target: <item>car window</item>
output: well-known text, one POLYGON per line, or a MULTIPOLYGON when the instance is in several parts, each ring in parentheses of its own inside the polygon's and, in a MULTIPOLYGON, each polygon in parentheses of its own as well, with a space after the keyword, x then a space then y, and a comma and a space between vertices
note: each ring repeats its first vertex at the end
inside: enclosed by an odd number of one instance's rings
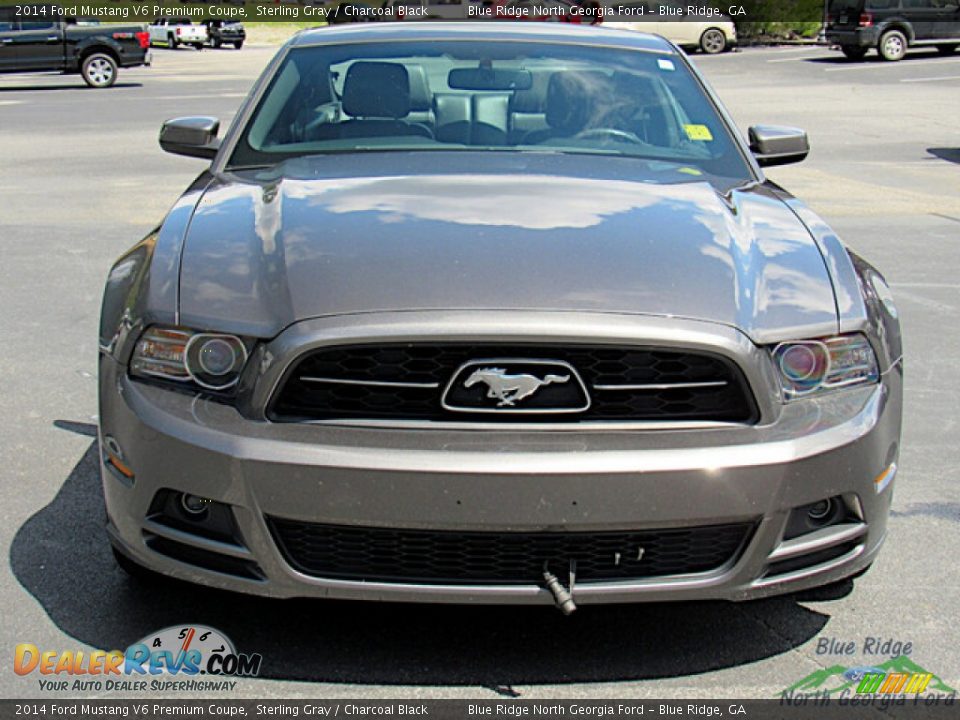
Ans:
POLYGON ((19 29, 23 31, 49 29, 55 27, 55 21, 33 21, 31 22, 19 22, 19 29))
POLYGON ((683 164, 693 178, 703 173, 748 181, 754 177, 727 126, 681 57, 658 53, 539 42, 436 41, 347 44, 294 48, 282 63, 240 137, 230 161, 231 166, 268 165, 301 155, 392 150, 450 150, 552 152, 613 155, 683 164))
POLYGON ((831 14, 850 13, 857 13, 864 4, 864 0, 831 0, 828 7, 831 14))

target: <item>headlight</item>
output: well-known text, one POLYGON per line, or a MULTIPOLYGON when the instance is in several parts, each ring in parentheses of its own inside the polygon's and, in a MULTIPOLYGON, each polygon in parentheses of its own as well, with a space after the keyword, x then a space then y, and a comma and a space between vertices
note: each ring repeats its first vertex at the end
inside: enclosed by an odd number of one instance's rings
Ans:
POLYGON ((236 384, 248 357, 247 346, 241 339, 233 335, 197 332, 181 328, 152 327, 145 331, 137 343, 130 365, 131 374, 135 376, 160 378, 185 383, 192 382, 203 388, 213 390, 225 390, 236 384))
POLYGON ((858 333, 826 339, 780 343, 773 350, 772 355, 786 400, 798 399, 822 392, 851 386, 878 382, 879 374, 875 353, 866 338, 858 333))

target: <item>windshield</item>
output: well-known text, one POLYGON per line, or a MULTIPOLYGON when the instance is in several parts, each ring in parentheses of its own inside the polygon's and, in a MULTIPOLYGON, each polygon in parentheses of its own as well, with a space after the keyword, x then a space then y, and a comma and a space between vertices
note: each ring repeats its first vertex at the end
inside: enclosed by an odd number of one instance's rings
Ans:
POLYGON ((562 152, 611 155, 674 162, 711 175, 743 181, 752 179, 751 171, 712 103, 679 57, 647 52, 535 42, 437 41, 345 44, 294 48, 283 61, 241 135, 229 163, 230 167, 271 165, 293 157, 330 153, 401 150, 448 150, 562 152))

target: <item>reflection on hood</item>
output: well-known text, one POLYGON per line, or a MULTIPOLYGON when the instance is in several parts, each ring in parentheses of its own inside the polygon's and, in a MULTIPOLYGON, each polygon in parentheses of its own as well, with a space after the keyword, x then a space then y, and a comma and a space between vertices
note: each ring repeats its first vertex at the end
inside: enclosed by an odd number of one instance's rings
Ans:
POLYGON ((388 153, 372 155, 335 155, 316 160, 310 172, 293 172, 261 181, 230 176, 212 185, 198 205, 183 252, 181 279, 181 318, 269 337, 296 320, 330 314, 417 309, 494 309, 573 310, 682 316, 737 326, 760 343, 786 331, 832 332, 836 325, 835 299, 822 257, 806 229, 780 200, 758 187, 719 194, 707 180, 678 174, 676 166, 646 168, 644 163, 566 156, 507 159, 496 153, 465 153, 458 165, 439 172, 437 154, 388 153))

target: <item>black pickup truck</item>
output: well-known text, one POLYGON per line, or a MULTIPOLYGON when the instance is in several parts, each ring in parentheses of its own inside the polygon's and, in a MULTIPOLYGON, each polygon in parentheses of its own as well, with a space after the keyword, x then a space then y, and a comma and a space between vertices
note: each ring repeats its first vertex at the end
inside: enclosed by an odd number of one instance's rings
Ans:
POLYGON ((16 7, 0 7, 0 73, 60 71, 66 73, 79 73, 88 85, 95 88, 110 87, 116 81, 119 68, 150 64, 149 36, 142 25, 116 25, 80 24, 67 19, 46 19, 42 17, 19 17, 16 7))

